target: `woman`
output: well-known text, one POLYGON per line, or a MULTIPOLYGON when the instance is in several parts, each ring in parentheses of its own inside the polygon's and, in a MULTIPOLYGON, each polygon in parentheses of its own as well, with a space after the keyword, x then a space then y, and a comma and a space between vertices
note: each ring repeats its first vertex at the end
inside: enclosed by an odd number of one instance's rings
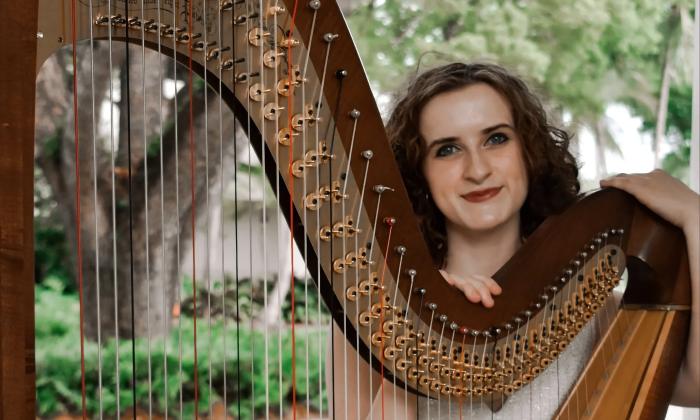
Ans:
MULTIPOLYGON (((448 283, 461 290, 469 301, 489 307, 495 306, 494 297, 501 293, 501 288, 491 277, 513 254, 546 217, 559 212, 574 202, 579 192, 578 172, 575 160, 568 150, 570 136, 551 125, 539 101, 521 80, 496 65, 454 63, 425 72, 408 87, 406 95, 398 101, 387 125, 387 131, 405 182, 435 262, 448 283)), ((638 200, 685 232, 690 260, 693 301, 690 339, 674 393, 672 403, 699 406, 700 370, 697 359, 700 354, 700 335, 698 331, 700 250, 698 237, 700 214, 698 196, 683 184, 662 171, 655 171, 648 174, 621 175, 601 181, 601 186, 620 188, 635 196, 638 200)), ((532 387, 540 386, 540 393, 547 389, 545 372, 528 387, 518 391, 504 407, 503 417, 509 411, 523 415, 523 409, 529 408, 534 419, 551 416, 587 359, 596 340, 594 332, 590 327, 588 333, 581 334, 559 360, 566 365, 575 364, 575 371, 566 378, 563 395, 532 409, 532 387)), ((351 393, 356 382, 369 383, 368 373, 364 364, 360 378, 348 377, 346 382, 336 387, 336 396, 344 385, 351 393)), ((363 417, 370 409, 378 413, 380 403, 376 397, 372 408, 366 402, 360 409, 359 417, 363 417)), ((386 401, 394 395, 386 390, 391 384, 385 381, 385 416, 394 404, 386 401)), ((471 414, 491 417, 491 411, 481 407, 471 414)), ((414 417, 416 404, 413 399, 407 403, 414 417)), ((417 405, 420 412, 428 403, 422 398, 417 405)), ((374 373, 373 388, 379 388, 380 380, 374 373)), ((397 418, 403 415, 403 400, 402 411, 386 418, 397 418)), ((562 390, 556 371, 554 379, 562 390)), ((354 372, 354 366, 346 370, 354 372)))

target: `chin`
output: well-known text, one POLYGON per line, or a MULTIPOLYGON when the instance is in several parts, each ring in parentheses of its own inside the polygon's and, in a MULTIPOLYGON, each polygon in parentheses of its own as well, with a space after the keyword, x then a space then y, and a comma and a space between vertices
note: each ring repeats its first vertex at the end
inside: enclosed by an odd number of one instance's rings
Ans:
POLYGON ((471 231, 477 233, 482 233, 487 232, 493 230, 501 225, 505 223, 505 221, 498 218, 488 218, 484 219, 474 218, 470 218, 470 220, 461 224, 466 230, 471 231))

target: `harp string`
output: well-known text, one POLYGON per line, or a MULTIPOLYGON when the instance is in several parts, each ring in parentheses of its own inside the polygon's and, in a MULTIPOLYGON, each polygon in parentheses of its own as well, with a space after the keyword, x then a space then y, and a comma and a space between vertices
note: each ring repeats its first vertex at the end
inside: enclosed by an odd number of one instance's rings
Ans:
MULTIPOLYGON (((189 139, 190 169, 191 195, 191 199, 192 259, 192 275, 193 307, 193 322, 194 374, 194 402, 195 418, 198 418, 199 387, 198 384, 198 359, 197 336, 197 302, 196 279, 196 208, 195 185, 195 145, 194 132, 193 87, 193 77, 192 56, 193 52, 192 43, 192 33, 190 33, 188 44, 188 75, 189 119, 188 129, 189 139)), ((189 1, 187 7, 187 30, 193 31, 193 2, 189 1)), ((206 104, 206 86, 204 95, 206 104)))
POLYGON ((131 370, 132 376, 131 380, 132 402, 132 415, 136 419, 136 385, 135 332, 135 307, 134 280, 133 221, 132 166, 131 109, 130 80, 130 53, 129 42, 130 40, 129 29, 131 25, 131 20, 129 13, 128 2, 125 2, 125 14, 126 24, 124 28, 124 32, 126 41, 124 46, 125 54, 125 68, 126 72, 125 83, 125 89, 121 89, 126 95, 126 127, 127 153, 128 211, 128 224, 129 236, 128 240, 129 254, 129 290, 131 325, 131 370))
MULTIPOLYGON (((359 116, 359 111, 353 110, 351 116, 355 115, 353 125, 346 167, 344 173, 346 174, 343 186, 342 195, 346 196, 351 159, 353 155, 353 151, 357 125, 359 116)), ((342 228, 345 235, 348 228, 346 221, 346 200, 343 198, 341 205, 341 221, 345 227, 342 228)), ((344 404, 344 418, 348 418, 348 388, 347 384, 343 386, 344 396, 343 402, 344 404)), ((347 306, 347 294, 343 292, 343 331, 347 333, 347 317, 345 314, 345 309, 347 306)), ((347 372, 348 367, 347 346, 343 344, 343 371, 347 372)), ((342 277, 343 284, 342 289, 343 291, 347 290, 347 276, 346 270, 343 270, 342 277)), ((343 259, 347 254, 347 250, 346 241, 342 241, 342 253, 343 259)), ((331 232, 331 241, 333 236, 333 232, 331 232)), ((330 332, 332 335, 332 327, 330 332)))
MULTIPOLYGON (((146 98, 148 97, 146 89, 146 68, 145 64, 146 60, 145 45, 145 19, 142 19, 141 26, 141 65, 142 81, 141 90, 143 93, 143 129, 142 133, 143 137, 144 186, 145 224, 145 271, 147 302, 146 320, 147 338, 148 402, 148 408, 149 418, 153 416, 152 399, 152 390, 151 333, 151 296, 150 291, 151 287, 150 274, 150 252, 149 241, 150 231, 149 227, 148 182, 148 158, 147 125, 146 98)), ((144 17, 144 11, 143 0, 140 0, 140 15, 144 17)), ((131 340, 135 344, 135 329, 131 340)), ((136 376, 134 373, 134 384, 136 380, 136 376)))
POLYGON ((111 23, 107 25, 108 30, 109 66, 109 102, 110 112, 109 116, 110 134, 110 150, 111 172, 111 191, 112 201, 111 205, 112 221, 112 251, 114 302, 114 320, 115 342, 115 388, 117 412, 117 418, 120 418, 121 413, 120 400, 120 377, 119 358, 120 360, 119 341, 120 341, 118 327, 119 321, 118 306, 118 301, 117 244, 116 212, 115 167, 114 103, 113 68, 112 27, 111 22, 112 10, 111 0, 108 0, 108 15, 111 23))
MULTIPOLYGON (((502 343, 499 348, 500 350, 499 360, 501 373, 505 370, 505 365, 507 357, 507 350, 510 344, 510 339, 511 329, 506 327, 506 335, 502 343)), ((504 397, 506 389, 504 383, 503 389, 499 392, 500 402, 500 406, 503 407, 505 397, 504 397)), ((457 399, 460 403, 460 419, 462 414, 461 407, 461 403, 462 395, 457 399)), ((462 347, 462 351, 465 351, 464 342, 463 340, 462 347)), ((497 365, 496 364, 496 359, 493 360, 493 366, 497 365)), ((498 343, 498 340, 495 342, 498 343)), ((493 398, 492 401, 493 404, 493 398)))
MULTIPOLYGON (((374 261, 373 256, 375 247, 376 229, 378 225, 379 215, 381 203, 381 199, 384 191, 388 188, 382 185, 375 185, 374 190, 378 195, 374 219, 371 225, 371 231, 370 244, 368 252, 368 261, 369 261, 367 269, 368 281, 370 282, 367 309, 368 313, 372 316, 372 300, 371 298, 373 285, 372 284, 372 266, 371 262, 374 261)), ((372 373, 372 358, 371 341, 372 329, 368 327, 368 341, 371 345, 368 345, 368 356, 369 370, 370 374, 368 375, 369 389, 369 400, 370 402, 374 400, 373 382, 372 373)), ((372 409, 370 409, 370 420, 372 420, 374 414, 372 409)), ((384 379, 380 379, 380 385, 384 379)), ((383 305, 381 301, 379 305, 383 305)))
MULTIPOLYGON (((425 288, 420 288, 409 293, 417 293, 419 296, 419 309, 414 319, 417 322, 414 324, 418 325, 418 323, 421 319, 424 307, 426 290, 425 288)), ((413 358, 413 366, 418 366, 418 351, 415 351, 413 358)), ((414 408, 418 418, 420 418, 420 414, 418 402, 418 397, 415 400, 416 407, 414 408)), ((422 333, 417 331, 415 338, 417 344, 422 337, 422 333)), ((412 284, 414 279, 412 277, 412 284)), ((418 373, 416 370, 416 376, 418 373)))
MULTIPOLYGON (((436 357, 439 361, 441 357, 442 340, 443 340, 444 333, 446 321, 446 317, 442 319, 439 315, 438 317, 442 324, 437 349, 437 353, 436 357)), ((441 418, 441 395, 440 389, 436 391, 437 396, 438 414, 438 418, 441 418)), ((430 342, 428 342, 428 354, 430 354, 430 350, 432 346, 430 342)), ((430 357, 428 360, 428 366, 430 366, 430 357)), ((439 376, 439 370, 438 373, 439 376)))
MULTIPOLYGON (((554 296, 550 304, 549 298, 549 294, 551 290, 547 290, 541 297, 544 305, 544 311, 540 325, 534 332, 538 336, 537 347, 537 353, 541 355, 542 343, 546 340, 551 342, 553 326, 555 321, 555 318, 556 311, 554 307, 554 296)), ((532 412, 532 394, 533 390, 531 385, 529 388, 530 411, 532 412)), ((557 400, 559 399, 558 372, 557 373, 557 400)), ((503 394, 501 394, 501 407, 503 404, 503 394)), ((540 365, 544 371, 549 365, 542 367, 540 363, 540 365)))
MULTIPOLYGON (((252 164, 252 152, 249 145, 247 156, 248 168, 247 172, 248 180, 248 201, 252 203, 252 164)), ((245 43, 246 47, 245 61, 246 67, 247 80, 250 80, 252 69, 251 65, 253 56, 250 43, 245 43)), ((249 266, 250 280, 250 296, 254 296, 253 279, 253 253, 250 251, 248 260, 249 266)), ((255 381, 251 381, 251 417, 255 419, 255 381)), ((248 237, 249 239, 248 247, 252 250, 252 244, 253 230, 252 223, 249 223, 248 237)), ((246 118, 246 138, 250 139, 251 127, 251 118, 246 118)), ((254 332, 254 324, 253 308, 251 304, 249 317, 250 321, 250 330, 254 332)), ((251 13, 251 8, 255 8, 251 2, 244 2, 246 16, 251 13)), ((240 342, 239 338, 240 324, 239 318, 237 318, 237 349, 240 350, 240 342)), ((251 354, 255 354, 255 336, 251 334, 251 354)), ((250 95, 246 95, 246 109, 251 109, 251 100, 250 95)), ((255 366, 254 358, 252 358, 251 367, 251 377, 255 377, 255 366)), ((251 28, 250 23, 250 19, 246 19, 245 23, 246 27, 246 33, 250 33, 251 28)), ((240 416, 241 404, 239 399, 237 405, 239 417, 240 416)), ((240 362, 237 361, 237 372, 240 372, 240 362)), ((232 12, 231 17, 231 25, 233 25, 234 16, 232 12)), ((234 73, 232 80, 234 86, 236 77, 234 73)), ((240 374, 237 377, 237 383, 240 384, 240 374)), ((261 43, 265 39, 261 38, 261 43)), ((263 208, 265 204, 263 200, 263 208)), ((233 44, 235 49, 235 42, 233 44)))
MULTIPOLYGON (((611 292, 611 294, 601 305, 604 312, 605 318, 605 327, 607 327, 603 330, 603 334, 612 324, 613 316, 611 316, 609 312, 611 303, 614 304, 614 296, 611 292)), ((610 348, 611 356, 611 365, 614 361, 615 357, 615 339, 614 335, 615 329, 611 330, 612 340, 605 340, 606 344, 608 344, 610 348)), ((608 237, 606 234, 604 237, 604 247, 607 247, 608 243, 608 237)), ((603 264, 607 265, 608 263, 606 256, 603 256, 603 264)))
MULTIPOLYGON (((562 324, 562 321, 566 322, 563 317, 566 317, 567 306, 570 308, 570 302, 569 297, 571 292, 572 276, 574 274, 567 274, 567 281, 562 293, 562 301, 558 309, 559 314, 558 317, 558 324, 562 324)), ((561 393, 561 373, 559 367, 559 362, 556 366, 557 372, 557 399, 559 400, 561 393)), ((576 396, 575 403, 577 407, 579 403, 578 396, 576 396)), ((596 317, 596 326, 599 332, 598 320, 596 317)), ((557 356, 557 362, 559 359, 557 356)))
MULTIPOLYGON (((280 57, 279 52, 278 33, 280 29, 278 25, 276 8, 277 8, 277 0, 274 0, 274 7, 269 1, 267 10, 260 10, 259 15, 261 20, 270 14, 273 15, 267 21, 272 20, 272 27, 270 31, 273 35, 272 52, 274 67, 273 71, 274 77, 269 89, 272 91, 274 99, 274 106, 279 110, 279 99, 276 90, 279 80, 279 65, 280 57)), ((282 227, 282 222, 283 218, 280 207, 276 205, 274 216, 275 225, 277 236, 276 245, 277 243, 277 284, 275 288, 277 292, 276 299, 276 304, 281 306, 282 302, 281 287, 282 282, 286 281, 284 274, 285 267, 282 263, 287 241, 283 240, 285 233, 282 227)), ((283 351, 282 340, 282 331, 284 323, 283 315, 283 311, 279 311, 277 323, 277 354, 279 409, 279 417, 283 419, 284 411, 283 372, 282 355, 283 351)), ((279 152, 280 144, 278 140, 275 144, 275 197, 281 198, 280 181, 280 162, 281 160, 279 152)), ((279 132, 279 120, 275 117, 274 122, 275 132, 279 132)), ((294 136, 290 134, 290 146, 294 136)), ((291 130, 290 126, 286 127, 291 130)), ((260 102, 263 104, 264 100, 260 102)))
MULTIPOLYGON (((99 217, 97 195, 98 184, 97 181, 97 145, 96 147, 97 130, 95 106, 94 44, 93 25, 89 24, 90 58, 90 83, 91 113, 92 125, 91 125, 93 160, 93 194, 95 242, 95 278, 96 294, 97 328, 98 386, 97 392, 98 396, 99 418, 103 419, 103 401, 102 378, 102 348, 101 323, 100 271, 99 233, 99 217)), ((88 2, 89 17, 94 16, 92 0, 88 2)), ((81 303, 81 312, 84 306, 81 303)))
MULTIPOLYGON (((263 267, 264 297, 264 307, 266 318, 264 321, 264 342, 265 364, 264 368, 265 374, 265 387, 266 417, 269 416, 270 408, 270 385, 268 379, 270 375, 269 371, 270 367, 269 348, 269 325, 271 320, 267 319, 267 314, 269 314, 268 291, 268 275, 267 270, 268 264, 267 259, 268 255, 267 248, 267 234, 266 189, 263 187, 263 206, 262 210, 263 246, 264 263, 263 267)), ((258 5, 258 18, 261 41, 259 48, 259 63, 262 64, 264 59, 264 34, 265 32, 263 15, 263 0, 259 0, 258 5)), ((259 72, 261 95, 264 95, 265 77, 265 71, 261 68, 259 72)), ((266 162, 266 158, 263 145, 260 153, 263 173, 267 174, 266 162)), ((262 139, 266 139, 265 130, 266 124, 262 123, 260 128, 262 139)), ((264 114, 264 101, 260 100, 260 113, 264 114)))
POLYGON ((81 385, 81 405, 83 418, 87 419, 85 374, 84 325, 83 284, 82 254, 81 218, 80 187, 79 128, 78 105, 78 73, 77 58, 76 7, 75 0, 71 1, 71 34, 72 40, 73 88, 73 119, 75 164, 76 190, 75 202, 76 224, 77 254, 77 268, 79 288, 79 313, 80 347, 81 385))
MULTIPOLYGON (((269 10, 262 6, 258 12, 258 17, 268 28, 272 36, 271 49, 275 63, 271 82, 268 89, 265 84, 261 84, 262 96, 260 103, 263 108, 267 90, 273 93, 275 107, 279 108, 278 99, 275 90, 278 80, 278 36, 277 17, 276 12, 269 16, 269 10)), ((274 244, 276 248, 276 274, 275 295, 271 297, 271 306, 275 307, 282 304, 280 283, 284 281, 283 276, 282 258, 284 246, 283 233, 281 225, 281 218, 279 206, 275 206, 271 217, 274 229, 274 244)), ((282 336, 283 314, 279 311, 277 319, 269 319, 269 323, 272 324, 277 334, 276 358, 275 362, 277 366, 278 415, 281 419, 284 415, 282 379, 282 336)), ((279 142, 275 142, 274 158, 275 174, 280 174, 279 142)), ((274 176, 273 197, 280 199, 280 183, 279 176, 274 176)), ((279 132, 279 121, 274 119, 274 132, 279 132)), ((266 7, 276 7, 272 5, 272 1, 268 0, 266 7)), ((261 61, 261 74, 264 70, 264 66, 261 61)), ((261 46, 261 54, 263 51, 264 42, 261 46)))
MULTIPOLYGON (((209 88, 208 81, 208 72, 206 67, 203 72, 204 116, 205 172, 205 187, 204 191, 205 195, 205 251, 206 255, 205 266, 205 270, 207 293, 207 319, 208 329, 207 333, 208 361, 208 411, 211 416, 212 410, 212 359, 211 355, 212 337, 211 296, 212 296, 210 238, 211 224, 210 190, 209 165, 209 118, 208 95, 209 88)), ((208 44, 207 5, 207 0, 202 0, 202 34, 204 49, 205 52, 208 44)), ((192 53, 192 43, 195 37, 194 28, 190 25, 190 53, 192 53)), ((198 316, 195 311, 195 318, 198 316)))
MULTIPOLYGON (((331 139, 328 151, 333 156, 335 140, 335 124, 338 119, 338 114, 339 106, 341 101, 343 84, 342 70, 336 71, 336 79, 338 79, 338 88, 336 94, 336 103, 335 112, 331 121, 329 121, 325 131, 324 138, 328 139, 328 133, 331 132, 331 139)), ((332 225, 334 218, 333 213, 334 189, 333 185, 335 180, 333 173, 333 165, 329 161, 327 177, 329 192, 329 202, 328 211, 329 221, 332 225)), ((334 343, 334 338, 332 332, 332 319, 329 326, 329 333, 331 337, 331 360, 335 360, 334 343)), ((331 239, 329 248, 328 259, 329 266, 333 264, 333 242, 331 239)), ((335 396, 335 369, 331 370, 331 382, 333 385, 332 395, 335 396)), ((330 305, 331 312, 335 313, 337 309, 337 303, 334 299, 330 305)), ((335 276, 331 275, 330 280, 330 286, 331 290, 335 290, 335 276)), ((323 88, 319 93, 319 104, 323 95, 323 88)), ((333 416, 335 416, 337 406, 333 404, 333 416)), ((330 46, 327 52, 330 52, 330 46)), ((319 209, 317 213, 321 214, 319 209)), ((320 167, 318 171, 320 174, 320 167)), ((345 200, 343 197, 341 201, 345 200)))
MULTIPOLYGON (((399 259, 395 287, 393 294, 391 306, 393 311, 396 306, 396 299, 398 295, 398 288, 402 274, 402 266, 405 253, 406 252, 405 247, 399 245, 396 249, 399 254, 399 259)), ((396 416, 397 410, 396 403, 397 405, 397 388, 396 379, 398 372, 394 372, 392 376, 393 405, 393 409, 392 413, 396 416)), ((392 329, 389 342, 391 347, 395 348, 395 335, 399 324, 396 324, 392 329)), ((397 357, 395 352, 392 361, 397 357)), ((402 314, 402 318, 406 318, 402 314)))
MULTIPOLYGON (((520 373, 519 375, 521 379, 523 375, 527 370, 527 367, 525 359, 526 354, 529 350, 529 342, 528 340, 530 324, 532 317, 532 313, 526 310, 525 316, 526 316, 524 333, 519 332, 519 338, 518 342, 520 346, 519 357, 518 355, 520 366, 520 373)), ((526 381, 519 379, 520 386, 519 391, 523 386, 527 385, 526 381)), ((532 410, 531 403, 528 407, 529 411, 529 417, 532 417, 532 410)), ((480 407, 482 404, 482 399, 480 399, 480 407)))
MULTIPOLYGON (((222 338, 223 362, 223 405, 224 413, 228 413, 227 390, 227 320, 226 307, 227 285, 225 274, 224 257, 224 234, 225 230, 224 207, 224 186, 223 117, 222 88, 223 84, 222 69, 223 57, 219 54, 218 77, 218 112, 219 130, 220 200, 220 225, 221 269, 222 295, 221 299, 222 311, 222 326, 223 334, 222 338)), ((234 115, 233 124, 234 170, 233 174, 234 182, 234 241, 235 269, 234 273, 236 305, 235 309, 236 327, 236 401, 237 417, 241 418, 241 409, 240 380, 241 376, 240 365, 240 312, 239 299, 240 287, 238 251, 239 247, 238 228, 238 183, 237 132, 236 119, 234 115)), ((223 26, 222 7, 217 10, 218 20, 216 49, 223 50, 222 24, 223 26)), ((235 63, 236 54, 235 31, 232 31, 232 44, 231 48, 233 62, 235 63)), ((232 86, 235 82, 235 64, 234 64, 232 82, 232 86)), ((205 34, 208 32, 205 24, 205 34)), ((206 17, 206 6, 204 13, 206 17)))
MULTIPOLYGON (((455 339, 455 334, 457 329, 457 325, 453 322, 450 326, 452 333, 451 338, 449 343, 448 358, 448 365, 450 370, 454 369, 453 362, 454 358, 453 357, 453 346, 455 339)), ((452 392, 448 393, 448 417, 452 419, 452 392)), ((448 379, 448 384, 453 392, 452 383, 452 376, 450 375, 448 379)))
MULTIPOLYGON (((309 41, 302 71, 302 79, 306 79, 308 65, 310 54, 314 39, 317 10, 314 9, 312 17, 309 41)), ((305 326, 307 331, 310 331, 309 314, 310 313, 308 304, 309 300, 309 272, 308 268, 304 272, 304 294, 305 316, 305 326)), ((310 356, 309 346, 310 342, 307 335, 305 342, 305 369, 306 389, 310 390, 309 358, 310 356)), ((307 149, 307 141, 308 125, 304 125, 302 132, 302 152, 305 153, 307 149)), ((302 104, 306 105, 306 84, 301 82, 301 100, 302 104)), ((307 211, 302 212, 304 237, 307 237, 307 211)), ((308 261, 308 240, 303 241, 303 251, 304 261, 308 261)), ((306 176, 304 177, 302 184, 302 196, 306 198, 307 192, 306 176)), ((307 418, 310 411, 310 399, 307 395, 306 402, 306 406, 307 418)))
MULTIPOLYGON (((407 274, 409 275, 410 279, 410 284, 408 290, 409 291, 407 295, 406 304, 404 311, 404 321, 406 322, 404 330, 404 335, 408 338, 406 339, 411 339, 411 331, 408 323, 410 320, 408 311, 410 307, 411 298, 414 293, 413 289, 416 272, 414 269, 409 269, 407 274)), ((408 418, 408 376, 409 368, 407 367, 404 371, 404 418, 408 418)), ((404 356, 407 361, 410 356, 407 351, 404 356)))
MULTIPOLYGON (((488 365, 486 361, 487 358, 488 342, 490 335, 488 331, 485 331, 485 342, 482 349, 481 362, 482 381, 485 380, 486 374, 486 370, 485 370, 488 365)), ((480 407, 483 407, 484 401, 483 396, 480 400, 480 407)), ((494 353, 488 352, 492 354, 494 353)), ((439 396, 439 390, 438 393, 439 396)))
POLYGON ((395 220, 388 218, 384 222, 388 225, 387 244, 385 248, 387 252, 383 265, 381 274, 379 294, 380 314, 379 324, 380 330, 380 350, 381 372, 381 380, 380 384, 381 390, 381 418, 384 420, 385 416, 384 384, 384 339, 383 335, 384 333, 383 329, 385 305, 384 298, 384 278, 390 253, 389 253, 391 242, 392 232, 395 220))
MULTIPOLYGON (((169 309, 167 305, 168 300, 167 297, 168 293, 166 286, 167 261, 165 254, 165 211, 164 196, 165 192, 164 188, 165 178, 164 174, 163 149, 163 72, 161 37, 157 35, 158 69, 158 125, 159 147, 160 190, 161 242, 161 251, 162 265, 161 272, 162 292, 163 296, 162 301, 163 331, 167 333, 168 329, 169 309)), ((163 357, 164 411, 165 419, 167 420, 169 412, 168 411, 168 358, 167 339, 163 338, 163 357)), ((159 31, 162 26, 160 0, 157 0, 157 30, 159 31)), ((179 280, 176 280, 176 288, 179 288, 179 280)))
MULTIPOLYGON (((566 317, 566 313, 567 309, 571 307, 570 304, 571 286, 573 281, 573 273, 567 272, 567 280, 562 292, 561 291, 562 298, 558 310, 558 318, 557 322, 558 326, 563 321, 563 317, 566 317)), ((557 356, 556 372, 557 376, 557 401, 559 401, 561 394, 561 382, 559 364, 559 357, 557 356)), ((596 316, 596 326, 599 332, 598 318, 596 316)), ((576 396, 576 404, 578 407, 578 396, 576 396)))
MULTIPOLYGON (((356 221, 355 223, 358 228, 362 225, 361 217, 367 181, 367 177, 372 154, 371 150, 367 150, 362 153, 362 155, 365 159, 365 166, 362 181, 362 185, 360 193, 360 197, 358 205, 356 221)), ((355 363, 356 369, 356 413, 360 413, 360 400, 361 396, 360 383, 360 367, 361 361, 359 341, 360 343, 360 329, 358 328, 355 335, 355 353, 356 359, 355 363)), ((359 296, 359 292, 355 302, 355 313, 360 315, 359 296)), ((356 252, 359 251, 359 233, 355 235, 354 245, 356 252)), ((359 286, 360 280, 360 269, 355 270, 355 284, 359 286)), ((371 403, 372 399, 369 400, 371 403)))
MULTIPOLYGON (((312 95, 312 99, 316 98, 316 92, 318 92, 318 97, 314 102, 316 109, 315 115, 320 115, 321 99, 323 95, 328 66, 328 62, 331 46, 331 42, 327 40, 326 45, 325 56, 320 85, 315 86, 312 95)), ((317 251, 316 278, 321 280, 321 263, 323 256, 321 245, 321 240, 319 235, 314 235, 316 238, 317 251)), ((318 344, 317 360, 321 372, 323 372, 323 339, 322 334, 318 334, 318 344)), ((321 124, 314 124, 315 150, 319 151, 321 146, 319 129, 321 124)), ((317 318, 320 323, 321 317, 321 289, 319 284, 317 288, 317 318)), ((315 187, 314 191, 319 191, 321 184, 321 170, 319 166, 315 173, 315 187)), ((323 396, 323 379, 324 375, 320 374, 318 380, 318 385, 319 395, 323 396)), ((331 335, 331 347, 330 345, 331 360, 335 360, 335 353, 332 332, 331 335)), ((320 211, 316 211, 316 226, 321 226, 320 219, 320 211)), ((335 386, 332 380, 330 398, 335 394, 335 386)), ((323 414, 323 400, 321 397, 319 412, 323 414)), ((329 417, 330 415, 330 401, 329 403, 329 417)), ((334 369, 331 369, 332 376, 334 369)), ((330 259, 333 254, 329 254, 330 259)), ((308 62, 308 57, 305 66, 308 62)))
MULTIPOLYGON (((431 311, 429 326, 427 332, 427 339, 425 340, 426 354, 430 352, 431 335, 433 327, 433 324, 435 317, 436 304, 427 303, 431 306, 429 308, 431 311)), ((427 418, 431 418, 431 406, 428 402, 427 407, 427 418)), ((428 365, 430 361, 427 359, 426 365, 428 365)), ((428 366, 425 367, 427 373, 428 366)), ((420 381, 420 376, 419 379, 420 381)), ((429 394, 428 397, 429 399, 429 394)), ((439 403, 438 406, 439 408, 439 403)))
MULTIPOLYGON (((473 392, 474 364, 474 356, 476 352, 476 348, 477 334, 472 330, 472 335, 474 339, 471 349, 471 351, 467 353, 467 362, 469 366, 469 391, 469 401, 470 417, 473 417, 473 392)), ((429 411, 429 404, 428 409, 429 411)))
MULTIPOLYGON (((466 351, 466 337, 467 337, 466 333, 465 333, 461 331, 462 335, 461 349, 461 353, 462 365, 464 366, 465 361, 466 361, 465 357, 466 351)), ((462 420, 463 413, 462 409, 464 396, 464 393, 461 393, 458 399, 459 412, 459 416, 460 420, 462 420)), ((504 360, 505 362, 505 357, 504 360)))
POLYGON ((178 303, 178 321, 177 325, 178 345, 178 378, 179 412, 180 418, 182 418, 184 409, 183 380, 183 368, 182 364, 183 354, 182 307, 183 309, 181 270, 180 264, 181 258, 181 233, 182 231, 180 221, 180 185, 179 162, 179 99, 177 85, 178 87, 177 58, 176 54, 177 48, 176 42, 178 23, 177 21, 178 11, 174 8, 172 20, 172 27, 174 35, 172 39, 173 60, 172 64, 174 91, 173 111, 174 119, 175 171, 175 212, 177 241, 176 242, 176 299, 178 303))
MULTIPOLYGON (((596 334, 603 359, 604 372, 606 371, 608 366, 608 362, 613 355, 614 357, 614 347, 611 351, 610 355, 605 355, 608 351, 608 340, 602 340, 603 336, 604 330, 601 326, 601 316, 607 315, 606 308, 600 308, 594 315, 596 334)), ((607 245, 607 239, 601 246, 601 242, 597 242, 597 251, 595 268, 592 270, 593 282, 597 282, 597 277, 600 272, 601 266, 601 252, 603 246, 607 245)), ((581 412, 580 408, 580 402, 579 393, 574 393, 574 397, 576 404, 576 415, 581 412)), ((584 406, 588 404, 588 393, 587 391, 583 402, 584 406)), ((609 326, 611 324, 608 321, 606 316, 605 325, 609 326)), ((584 382, 587 390, 586 375, 584 377, 584 382)), ((605 305, 606 302, 601 304, 601 306, 605 305)), ((588 287, 593 288, 592 284, 588 287)))
MULTIPOLYGON (((293 202, 294 192, 294 186, 292 170, 294 145, 293 135, 290 139, 288 170, 288 177, 290 180, 289 215, 290 219, 289 225, 290 231, 289 256, 291 267, 290 279, 291 299, 291 329, 292 377, 292 408, 293 418, 296 420, 297 409, 296 408, 297 401, 296 378, 296 344, 295 327, 296 323, 295 314, 295 306, 294 261, 294 253, 295 247, 293 231, 294 223, 294 206, 293 202)), ((293 106, 292 95, 295 84, 293 69, 292 36, 294 32, 297 13, 298 0, 295 0, 287 42, 287 76, 289 85, 290 93, 288 97, 288 127, 291 126, 293 111, 293 106)), ((304 130, 307 124, 303 124, 304 130)))

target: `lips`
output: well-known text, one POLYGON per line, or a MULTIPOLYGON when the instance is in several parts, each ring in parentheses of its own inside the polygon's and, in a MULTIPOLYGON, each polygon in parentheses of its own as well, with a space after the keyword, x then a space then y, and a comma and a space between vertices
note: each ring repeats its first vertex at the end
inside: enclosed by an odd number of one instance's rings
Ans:
POLYGON ((474 191, 468 194, 461 196, 466 200, 474 203, 486 201, 495 196, 499 193, 502 187, 497 187, 495 188, 491 188, 480 190, 474 191))

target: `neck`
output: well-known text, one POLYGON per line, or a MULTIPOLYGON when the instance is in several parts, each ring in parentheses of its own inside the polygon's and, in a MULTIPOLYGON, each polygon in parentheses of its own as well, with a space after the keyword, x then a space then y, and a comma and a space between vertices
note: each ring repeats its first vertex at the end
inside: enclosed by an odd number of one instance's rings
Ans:
POLYGON ((520 223, 519 218, 512 218, 511 220, 495 229, 487 231, 470 231, 447 224, 447 241, 448 249, 445 267, 445 271, 458 276, 463 276, 477 274, 491 277, 502 266, 508 261, 521 245, 520 223))

